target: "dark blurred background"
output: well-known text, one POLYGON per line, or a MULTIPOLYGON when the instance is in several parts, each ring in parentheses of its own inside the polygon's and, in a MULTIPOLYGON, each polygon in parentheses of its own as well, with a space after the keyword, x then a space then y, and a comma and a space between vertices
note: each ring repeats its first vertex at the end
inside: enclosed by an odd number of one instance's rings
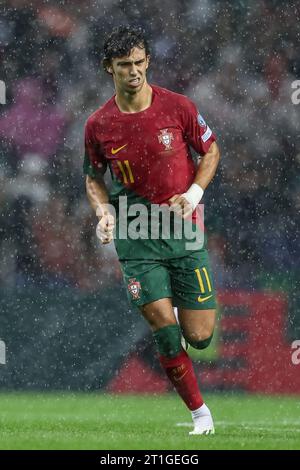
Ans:
POLYGON ((142 25, 149 34, 151 49, 150 82, 187 95, 193 99, 217 136, 222 155, 222 162, 213 183, 206 193, 205 214, 213 270, 218 292, 276 292, 288 299, 283 334, 287 343, 300 337, 299 283, 300 261, 299 235, 300 223, 300 106, 292 103, 292 82, 300 77, 300 3, 265 0, 244 1, 192 0, 112 1, 32 1, 13 0, 0 3, 0 78, 7 86, 6 105, 0 105, 0 288, 1 293, 0 336, 7 346, 7 364, 0 366, 0 385, 4 387, 97 387, 107 383, 127 356, 143 345, 141 355, 146 357, 145 344, 152 347, 143 322, 128 306, 114 246, 100 247, 95 235, 95 218, 87 202, 82 171, 84 123, 88 116, 113 94, 113 83, 101 67, 103 36, 115 26, 128 23, 142 25))

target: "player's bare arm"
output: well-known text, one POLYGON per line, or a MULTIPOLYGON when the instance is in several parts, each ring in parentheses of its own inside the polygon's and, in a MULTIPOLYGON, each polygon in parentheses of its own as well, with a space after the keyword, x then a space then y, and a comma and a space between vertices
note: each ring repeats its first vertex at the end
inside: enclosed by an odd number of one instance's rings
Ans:
POLYGON ((95 210, 96 216, 100 219, 96 229, 97 238, 98 237, 102 244, 106 244, 111 242, 113 238, 113 232, 115 224, 113 215, 109 213, 108 206, 108 192, 102 175, 98 175, 95 177, 86 176, 86 188, 87 196, 91 206, 95 210))
POLYGON ((216 172, 219 163, 220 157, 220 153, 219 148, 216 142, 213 142, 210 147, 208 152, 202 157, 198 168, 194 183, 199 185, 204 191, 212 180, 216 172))
POLYGON ((208 151, 202 158, 197 171, 195 179, 193 184, 187 192, 183 194, 175 194, 169 201, 170 205, 176 214, 180 215, 185 219, 190 216, 197 205, 201 200, 205 190, 213 178, 216 172, 220 158, 220 152, 217 144, 213 141, 208 151))

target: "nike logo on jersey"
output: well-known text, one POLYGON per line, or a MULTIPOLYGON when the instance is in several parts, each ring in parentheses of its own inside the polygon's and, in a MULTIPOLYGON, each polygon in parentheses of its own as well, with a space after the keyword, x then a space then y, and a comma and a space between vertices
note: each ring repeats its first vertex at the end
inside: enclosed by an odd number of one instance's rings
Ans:
POLYGON ((202 299, 200 295, 198 298, 198 302, 201 303, 206 301, 212 297, 212 295, 210 295, 208 296, 203 298, 202 299))
POLYGON ((112 155, 115 155, 116 154, 128 145, 129 144, 126 144, 120 147, 115 149, 113 147, 111 150, 112 155))

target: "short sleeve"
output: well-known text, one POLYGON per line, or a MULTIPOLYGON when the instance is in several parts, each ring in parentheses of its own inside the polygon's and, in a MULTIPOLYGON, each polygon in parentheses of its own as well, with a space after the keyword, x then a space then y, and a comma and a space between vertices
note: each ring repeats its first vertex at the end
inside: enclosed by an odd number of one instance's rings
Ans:
POLYGON ((193 102, 186 98, 185 102, 183 105, 182 115, 184 132, 187 143, 193 147, 193 149, 201 155, 207 153, 211 145, 216 139, 216 138, 212 131, 206 122, 197 109, 193 102))
POLYGON ((85 148, 84 157, 83 170, 84 174, 94 177, 98 174, 104 174, 106 170, 107 164, 105 157, 101 149, 101 143, 96 139, 93 122, 94 121, 88 120, 85 126, 85 142, 84 144, 85 148))

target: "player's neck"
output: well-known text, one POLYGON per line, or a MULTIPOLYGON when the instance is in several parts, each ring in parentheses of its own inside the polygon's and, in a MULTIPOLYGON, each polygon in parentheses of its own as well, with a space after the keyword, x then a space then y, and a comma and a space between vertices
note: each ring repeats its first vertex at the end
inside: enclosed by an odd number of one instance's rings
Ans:
POLYGON ((128 113, 135 113, 143 111, 150 107, 152 102, 152 89, 146 81, 141 90, 134 94, 130 94, 126 92, 125 93, 120 90, 116 90, 116 96, 115 100, 118 107, 121 112, 128 113))

